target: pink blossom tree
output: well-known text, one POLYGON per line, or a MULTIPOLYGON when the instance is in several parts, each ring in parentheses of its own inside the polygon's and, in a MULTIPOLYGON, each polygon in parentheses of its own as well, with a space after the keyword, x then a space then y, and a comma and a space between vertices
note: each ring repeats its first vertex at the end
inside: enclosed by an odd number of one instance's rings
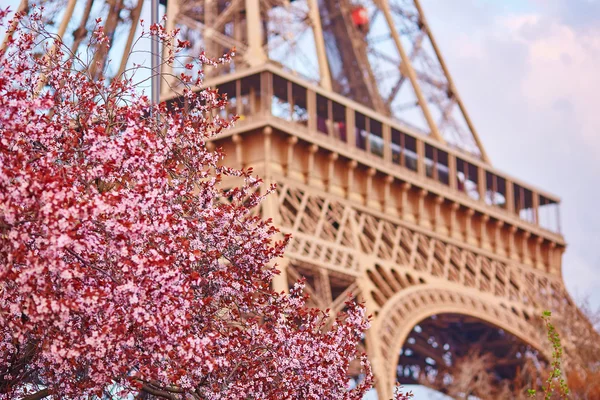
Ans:
MULTIPOLYGON (((346 313, 327 326, 328 314, 306 307, 301 283, 286 294, 273 292, 270 284, 277 270, 269 265, 283 253, 286 240, 275 242, 276 227, 252 214, 264 197, 256 193, 261 181, 245 171, 220 166, 223 153, 206 151, 206 140, 233 123, 210 115, 212 110, 223 107, 227 99, 213 90, 192 91, 190 86, 201 83, 196 67, 228 61, 199 57, 179 79, 188 85, 181 91, 186 107, 155 105, 137 91, 132 80, 121 77, 109 81, 92 79, 85 63, 44 30, 39 13, 7 22, 16 27, 6 50, 0 53, 0 399, 85 398, 249 399, 360 399, 373 383, 369 365, 363 355, 364 378, 355 390, 348 390, 348 369, 368 321, 361 305, 349 301, 346 313), (239 188, 224 190, 222 177, 238 177, 243 183, 239 188), (41 47, 44 57, 35 56, 41 47)), ((147 34, 158 36, 167 47, 170 61, 186 43, 173 44, 175 36, 154 25, 147 34)), ((89 46, 109 46, 100 28, 96 30, 89 46)))

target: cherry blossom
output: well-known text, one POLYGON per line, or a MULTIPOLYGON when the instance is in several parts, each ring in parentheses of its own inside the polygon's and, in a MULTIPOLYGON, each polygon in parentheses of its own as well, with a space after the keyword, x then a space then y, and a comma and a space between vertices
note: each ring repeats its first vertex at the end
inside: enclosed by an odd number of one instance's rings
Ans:
MULTIPOLYGON (((288 237, 276 242, 278 230, 253 212, 272 188, 260 196, 261 181, 248 170, 237 170, 220 165, 224 154, 206 149, 206 141, 235 122, 211 116, 226 104, 226 97, 213 90, 192 91, 201 82, 203 65, 227 62, 230 54, 215 61, 201 55, 182 77, 184 106, 152 105, 128 75, 109 80, 91 78, 87 64, 45 31, 39 12, 6 22, 17 27, 5 52, 0 53, 0 399, 47 397, 77 399, 141 396, 174 399, 360 399, 374 383, 368 361, 362 355, 363 379, 354 391, 348 389, 348 366, 357 356, 357 347, 369 323, 362 305, 349 300, 344 314, 335 316, 307 307, 301 281, 286 294, 272 291, 271 282, 277 271, 272 265, 283 254, 288 237), (233 189, 222 184, 225 177, 236 177, 241 185, 233 189)), ((156 24, 148 34, 157 36, 167 45, 170 63, 185 44, 156 24)), ((101 29, 95 29, 90 44, 92 50, 109 44, 101 29)))

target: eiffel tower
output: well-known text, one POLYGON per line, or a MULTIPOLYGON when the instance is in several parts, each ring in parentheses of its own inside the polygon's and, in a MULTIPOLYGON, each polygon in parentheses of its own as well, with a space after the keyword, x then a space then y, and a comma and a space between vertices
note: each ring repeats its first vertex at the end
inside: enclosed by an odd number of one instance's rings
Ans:
MULTIPOLYGON (((543 310, 572 305, 561 276, 561 260, 566 244, 559 227, 560 198, 494 169, 460 96, 418 0, 162 0, 168 29, 179 28, 181 35, 192 43, 191 56, 203 49, 213 57, 235 49, 237 54, 231 64, 206 71, 206 84, 228 94, 230 101, 222 115, 241 117, 234 128, 221 135, 211 144, 225 149, 228 166, 251 168, 268 183, 277 183, 277 192, 268 199, 260 211, 293 238, 280 265, 282 273, 274 285, 281 291, 303 276, 313 305, 336 312, 342 311, 350 293, 365 302, 374 319, 363 345, 373 365, 379 399, 391 398, 394 382, 416 383, 421 374, 452 374, 453 362, 477 345, 496 356, 495 375, 511 379, 529 351, 543 358, 551 358, 540 317, 543 310)), ((121 41, 120 50, 130 51, 144 0, 114 0, 103 7, 106 34, 121 41)), ((85 0, 74 34, 74 43, 80 42, 95 0, 85 0)), ((77 0, 68 0, 58 35, 66 34, 77 0)), ((163 85, 162 100, 175 98, 169 85, 163 85)))

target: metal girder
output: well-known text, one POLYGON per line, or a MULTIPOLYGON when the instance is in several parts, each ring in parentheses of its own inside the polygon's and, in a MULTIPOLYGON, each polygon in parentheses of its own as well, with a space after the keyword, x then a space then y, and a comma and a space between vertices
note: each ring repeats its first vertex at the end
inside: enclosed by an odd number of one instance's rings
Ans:
POLYGON ((380 112, 386 113, 382 98, 377 88, 377 83, 368 59, 368 45, 361 33, 352 25, 351 18, 352 7, 348 0, 336 0, 332 1, 320 0, 319 5, 325 38, 329 48, 329 63, 337 61, 339 65, 333 77, 333 89, 380 112))
MULTIPOLYGON (((237 69, 275 61, 320 84, 323 88, 336 91, 372 108, 385 115, 391 116, 426 131, 434 138, 474 154, 489 164, 489 159, 462 99, 459 95, 439 47, 432 33, 419 0, 367 0, 357 3, 347 0, 208 0, 191 0, 185 1, 165 0, 169 27, 185 27, 201 35, 204 45, 211 56, 220 56, 223 49, 236 48, 239 59, 235 61, 237 69), (370 25, 356 26, 353 13, 358 5, 366 8, 369 14, 370 25), (405 108, 401 104, 415 104, 416 107, 405 108), (318 67, 309 72, 311 62, 318 67), (393 68, 389 74, 383 64, 393 68), (303 33, 311 31, 310 39, 303 33)), ((113 1, 104 17, 106 31, 110 35, 115 32, 117 25, 131 22, 128 41, 124 48, 125 53, 130 52, 132 39, 141 9, 140 1, 132 7, 126 5, 124 0, 113 1), (131 9, 129 21, 120 21, 120 9, 131 9)), ((84 38, 86 22, 97 15, 92 15, 94 0, 79 0, 85 4, 79 28, 74 31, 73 51, 80 47, 84 38)), ((97 51, 92 69, 106 64, 107 52, 97 51)), ((124 72, 124 55, 118 59, 120 63, 119 73, 124 72)))
POLYGON ((449 88, 451 93, 451 97, 455 99, 460 108, 461 113, 467 124, 472 136, 476 143, 481 153, 481 158, 486 162, 490 162, 489 158, 487 154, 471 119, 467 112, 466 108, 454 84, 452 77, 442 56, 438 45, 430 29, 427 21, 424 15, 420 0, 414 0, 415 5, 420 15, 420 20, 425 31, 428 35, 440 65, 448 82, 449 88))

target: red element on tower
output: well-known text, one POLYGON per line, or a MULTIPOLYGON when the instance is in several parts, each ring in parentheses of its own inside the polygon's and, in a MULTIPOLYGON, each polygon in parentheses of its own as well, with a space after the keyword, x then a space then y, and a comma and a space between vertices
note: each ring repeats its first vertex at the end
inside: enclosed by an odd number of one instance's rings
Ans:
POLYGON ((353 23, 357 28, 361 28, 368 25, 369 21, 369 18, 368 13, 365 7, 361 6, 356 6, 352 11, 352 15, 351 13, 353 23))

